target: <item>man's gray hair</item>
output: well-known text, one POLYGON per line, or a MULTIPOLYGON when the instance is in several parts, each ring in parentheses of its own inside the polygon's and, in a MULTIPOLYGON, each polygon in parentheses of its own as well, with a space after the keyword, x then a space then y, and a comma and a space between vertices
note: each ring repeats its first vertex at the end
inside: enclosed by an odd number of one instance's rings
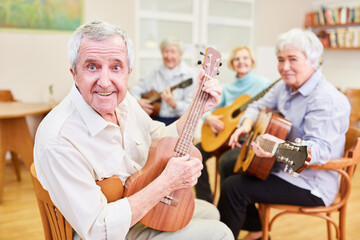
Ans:
POLYGON ((126 32, 122 30, 119 26, 115 25, 99 20, 95 20, 91 22, 80 26, 79 26, 75 32, 72 35, 68 43, 68 56, 71 66, 76 74, 76 65, 78 60, 78 56, 79 50, 83 36, 92 39, 101 41, 108 39, 113 36, 117 35, 121 36, 124 40, 126 44, 127 52, 127 61, 129 69, 129 73, 130 73, 134 63, 134 48, 132 40, 127 36, 126 32))
POLYGON ((291 45, 296 48, 300 51, 304 53, 308 61, 315 64, 316 68, 320 63, 320 58, 323 53, 323 46, 321 42, 317 36, 311 31, 298 28, 294 28, 284 33, 279 35, 276 44, 276 53, 283 50, 285 46, 291 45))
POLYGON ((180 41, 180 39, 171 37, 167 37, 169 38, 165 38, 160 44, 160 49, 162 52, 164 48, 170 45, 173 45, 178 46, 179 49, 182 54, 184 51, 184 46, 183 42, 180 41))

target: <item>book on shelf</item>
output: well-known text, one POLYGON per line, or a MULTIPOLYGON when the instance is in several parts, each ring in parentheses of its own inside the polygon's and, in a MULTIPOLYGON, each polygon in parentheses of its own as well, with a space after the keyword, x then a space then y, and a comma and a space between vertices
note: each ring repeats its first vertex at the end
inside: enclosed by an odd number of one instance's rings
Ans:
POLYGON ((318 26, 325 25, 329 25, 354 24, 360 23, 360 6, 350 7, 345 6, 333 7, 330 8, 325 6, 321 6, 316 10, 306 13, 305 18, 305 26, 308 27, 318 26))

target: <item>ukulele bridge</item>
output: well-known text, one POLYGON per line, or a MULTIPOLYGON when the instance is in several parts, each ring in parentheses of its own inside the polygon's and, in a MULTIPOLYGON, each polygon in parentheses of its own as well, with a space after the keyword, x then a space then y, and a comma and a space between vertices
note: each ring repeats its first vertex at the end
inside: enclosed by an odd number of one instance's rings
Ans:
POLYGON ((166 196, 164 197, 159 201, 167 205, 175 207, 178 205, 178 200, 170 196, 166 196))

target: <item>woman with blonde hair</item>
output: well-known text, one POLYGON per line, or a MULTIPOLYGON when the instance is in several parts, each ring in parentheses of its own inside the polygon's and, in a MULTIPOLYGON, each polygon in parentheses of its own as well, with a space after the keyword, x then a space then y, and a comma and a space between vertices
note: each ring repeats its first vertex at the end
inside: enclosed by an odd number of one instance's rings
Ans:
MULTIPOLYGON (((208 112, 203 115, 204 124, 208 124, 211 129, 214 133, 221 132, 224 128, 224 123, 221 115, 213 115, 212 112, 217 108, 231 105, 235 99, 242 95, 246 94, 253 97, 270 85, 270 81, 264 77, 254 74, 253 69, 255 65, 255 59, 252 50, 247 46, 236 46, 230 54, 228 62, 228 67, 236 73, 234 81, 225 85, 222 92, 220 104, 208 112)), ((201 144, 197 144, 196 147, 198 147, 202 154, 204 168, 196 186, 195 187, 198 198, 211 202, 213 201, 206 164, 207 159, 211 157, 212 155, 202 149, 201 144)), ((240 147, 227 151, 220 156, 218 168, 220 175, 220 180, 224 179, 227 176, 233 174, 233 169, 236 159, 233 157, 238 155, 240 151, 240 147)))

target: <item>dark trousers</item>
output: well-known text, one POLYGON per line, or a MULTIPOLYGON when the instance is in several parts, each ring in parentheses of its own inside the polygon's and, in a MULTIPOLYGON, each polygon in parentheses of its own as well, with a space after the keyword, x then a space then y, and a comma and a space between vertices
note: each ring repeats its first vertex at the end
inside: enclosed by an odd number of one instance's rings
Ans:
POLYGON ((178 119, 178 117, 152 117, 153 120, 155 120, 165 123, 166 126, 169 125, 178 119))
POLYGON ((241 228, 250 231, 261 231, 262 227, 261 222, 255 203, 265 203, 284 204, 310 206, 324 206, 322 199, 312 195, 310 191, 297 187, 274 175, 270 174, 266 180, 262 180, 247 174, 239 174, 228 177, 224 180, 221 186, 221 193, 218 205, 222 222, 224 222, 232 231, 236 240, 241 228))
MULTIPOLYGON (((211 203, 213 202, 213 198, 210 186, 209 180, 209 176, 206 164, 207 160, 213 156, 209 152, 204 151, 200 143, 196 145, 201 153, 203 161, 203 168, 201 174, 202 175, 198 178, 198 182, 195 186, 196 194, 197 198, 207 201, 211 203)), ((220 176, 220 185, 224 179, 234 174, 233 171, 235 163, 240 152, 240 148, 236 148, 233 150, 229 150, 223 153, 220 158, 218 162, 218 169, 220 176)))

